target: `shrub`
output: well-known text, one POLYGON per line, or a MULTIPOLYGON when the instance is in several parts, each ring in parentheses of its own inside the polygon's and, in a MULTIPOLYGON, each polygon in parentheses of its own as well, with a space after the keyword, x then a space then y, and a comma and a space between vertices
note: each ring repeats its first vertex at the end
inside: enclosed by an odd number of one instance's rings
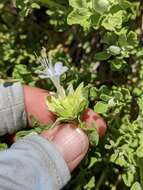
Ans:
MULTIPOLYGON (((102 189, 109 190, 125 189, 138 190, 143 189, 143 94, 143 37, 142 14, 143 4, 141 0, 56 0, 41 0, 37 1, 31 0, 18 0, 10 2, 7 0, 0 0, 0 49, 1 55, 0 64, 1 68, 0 73, 0 77, 4 79, 14 79, 27 84, 51 90, 55 90, 48 80, 39 80, 35 72, 40 66, 34 54, 34 51, 38 56, 42 46, 46 48, 50 57, 51 55, 54 61, 61 61, 71 69, 61 80, 65 88, 71 83, 75 88, 82 82, 88 86, 89 94, 90 107, 103 116, 107 122, 108 126, 108 130, 106 136, 100 140, 97 146, 91 146, 88 154, 84 161, 76 170, 73 174, 72 179, 65 189, 73 189, 78 190, 83 189, 90 190, 94 189, 98 190, 102 189)), ((28 133, 27 131, 22 131, 17 134, 18 138, 28 133)), ((33 130, 38 132, 41 130, 38 126, 33 130)), ((6 144, 1 144, 0 148, 5 148, 6 144)))

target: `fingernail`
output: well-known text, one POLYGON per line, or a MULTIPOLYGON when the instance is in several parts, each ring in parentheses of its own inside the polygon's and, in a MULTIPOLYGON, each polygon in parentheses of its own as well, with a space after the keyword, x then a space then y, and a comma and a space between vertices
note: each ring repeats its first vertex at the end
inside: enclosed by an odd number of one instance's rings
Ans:
MULTIPOLYGON (((77 159, 80 155, 82 155, 86 154, 88 147, 88 139, 86 135, 85 135, 83 131, 70 124, 68 124, 61 126, 61 127, 57 133, 53 140, 53 142, 60 152, 65 160, 68 164, 71 162, 72 162, 77 159)), ((77 162, 76 164, 78 164, 77 162)))

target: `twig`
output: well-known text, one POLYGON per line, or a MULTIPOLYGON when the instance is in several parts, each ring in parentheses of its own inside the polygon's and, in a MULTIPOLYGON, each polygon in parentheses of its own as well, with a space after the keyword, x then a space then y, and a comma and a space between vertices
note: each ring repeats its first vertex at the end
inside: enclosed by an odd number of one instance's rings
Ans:
POLYGON ((104 171, 103 172, 101 175, 99 180, 98 181, 96 188, 96 190, 99 190, 101 185, 102 185, 105 178, 106 177, 107 169, 104 171))

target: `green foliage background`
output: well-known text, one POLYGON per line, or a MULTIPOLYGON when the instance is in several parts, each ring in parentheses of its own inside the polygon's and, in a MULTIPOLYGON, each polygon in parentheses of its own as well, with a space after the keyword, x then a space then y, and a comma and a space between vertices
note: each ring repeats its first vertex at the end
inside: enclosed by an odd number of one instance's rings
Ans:
MULTIPOLYGON (((37 1, 31 0, 0 0, 0 77, 3 79, 15 79, 23 83, 51 90, 55 90, 50 81, 44 80, 39 80, 35 72, 40 66, 34 54, 38 55, 43 45, 55 61, 59 60, 69 67, 70 71, 62 77, 62 82, 65 87, 72 83, 76 88, 83 80, 85 85, 88 85, 89 93, 90 107, 103 116, 107 122, 108 126, 108 130, 106 136, 100 140, 97 147, 91 147, 87 156, 83 162, 73 174, 71 181, 64 190, 72 189, 77 190, 85 189, 90 190, 94 189, 99 190, 129 190, 139 190, 143 189, 143 28, 142 21, 143 4, 141 0, 41 0, 37 1)), ((1 138, 0 149, 6 148, 5 138, 1 138)), ((27 130, 18 133, 17 137, 27 134, 27 130)), ((38 125, 33 131, 41 132, 38 125)))

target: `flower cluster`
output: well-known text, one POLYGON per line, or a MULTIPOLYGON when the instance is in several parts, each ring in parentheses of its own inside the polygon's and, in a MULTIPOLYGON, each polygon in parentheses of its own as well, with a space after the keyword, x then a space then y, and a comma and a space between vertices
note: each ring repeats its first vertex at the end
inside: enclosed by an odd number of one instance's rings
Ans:
POLYGON ((45 49, 43 49, 41 55, 42 53, 42 59, 41 57, 40 61, 44 69, 43 71, 39 71, 39 77, 43 78, 44 79, 46 78, 51 79, 51 80, 56 88, 57 90, 56 96, 53 96, 49 97, 48 95, 46 102, 49 110, 53 112, 58 116, 58 120, 61 121, 69 121, 76 120, 78 119, 80 115, 88 104, 88 102, 87 98, 85 98, 83 94, 84 88, 83 83, 82 83, 78 86, 76 90, 74 90, 72 85, 69 85, 69 86, 66 91, 60 84, 60 79, 61 75, 65 73, 68 69, 65 65, 64 67, 62 62, 56 62, 55 65, 53 65, 51 59, 47 59, 45 49))
POLYGON ((65 97, 65 93, 63 88, 60 83, 60 79, 61 75, 65 73, 68 69, 68 67, 64 66, 63 67, 63 63, 59 61, 54 64, 56 65, 53 65, 51 59, 48 60, 46 56, 46 51, 43 47, 42 54, 41 52, 42 56, 42 59, 41 57, 40 61, 44 69, 43 71, 38 71, 39 75, 39 77, 43 79, 47 78, 51 79, 51 80, 56 88, 58 93, 59 93, 59 96, 64 97, 65 97))

